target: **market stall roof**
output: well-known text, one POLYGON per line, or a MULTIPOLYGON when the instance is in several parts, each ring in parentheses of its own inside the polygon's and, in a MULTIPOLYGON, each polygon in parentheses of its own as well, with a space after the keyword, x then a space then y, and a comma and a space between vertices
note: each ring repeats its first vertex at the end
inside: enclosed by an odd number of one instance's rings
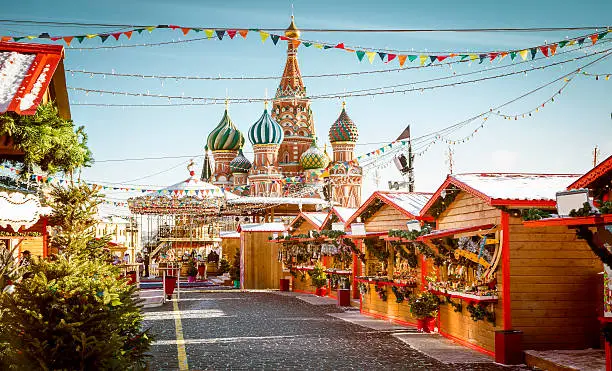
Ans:
POLYGON ((302 219, 308 222, 312 225, 318 230, 320 230, 322 226, 328 215, 328 213, 316 212, 300 212, 296 218, 290 223, 290 227, 293 227, 298 221, 302 219))
POLYGON ((70 113, 63 64, 64 50, 63 46, 59 45, 20 43, 0 41, 0 113, 13 112, 22 115, 33 115, 40 104, 47 99, 54 100, 63 118, 70 119, 70 113), (50 96, 45 95, 50 90, 50 96))
POLYGON ((17 192, 8 193, 6 192, 0 192, 0 227, 4 228, 11 227, 16 233, 20 228, 27 229, 33 226, 39 219, 42 213, 49 211, 42 208, 39 199, 36 195, 17 192))
POLYGON ((238 232, 282 232, 286 231, 286 226, 282 223, 274 222, 272 223, 258 223, 242 224, 238 226, 238 232))
POLYGON ((604 214, 602 215, 595 215, 580 217, 554 217, 537 220, 523 221, 523 224, 527 227, 535 227, 558 226, 566 226, 571 227, 575 226, 588 225, 594 226, 599 225, 607 225, 612 224, 612 214, 604 214))
MULTIPOLYGON (((423 219, 421 210, 430 198, 432 193, 392 191, 376 191, 345 221, 347 226, 361 216, 368 206, 374 201, 379 200, 388 205, 396 209, 409 218, 414 219, 423 219)), ((432 218, 424 218, 428 220, 432 218)))
POLYGON ((574 189, 587 188, 591 189, 596 188, 602 188, 606 186, 610 186, 611 181, 612 177, 612 156, 610 156, 571 184, 566 188, 570 189, 574 189))
POLYGON ((220 238, 223 239, 231 239, 240 238, 240 233, 235 231, 221 231, 220 234, 220 238))
POLYGON ((348 219, 354 214, 357 209, 355 208, 351 208, 335 206, 334 205, 328 213, 326 218, 323 223, 320 229, 331 229, 331 223, 332 217, 335 215, 341 223, 345 224, 348 219))
POLYGON ((259 204, 263 204, 267 205, 276 204, 309 205, 319 205, 323 206, 329 203, 323 199, 317 198, 310 198, 288 197, 256 197, 244 196, 246 197, 241 197, 228 201, 228 205, 238 205, 259 204))
POLYGON ((568 184, 575 181, 581 175, 571 174, 539 174, 517 173, 471 173, 447 175, 447 178, 423 208, 422 213, 427 214, 436 201, 444 195, 457 189, 464 191, 482 199, 492 206, 537 207, 554 208, 556 204, 556 191, 566 189, 568 184))

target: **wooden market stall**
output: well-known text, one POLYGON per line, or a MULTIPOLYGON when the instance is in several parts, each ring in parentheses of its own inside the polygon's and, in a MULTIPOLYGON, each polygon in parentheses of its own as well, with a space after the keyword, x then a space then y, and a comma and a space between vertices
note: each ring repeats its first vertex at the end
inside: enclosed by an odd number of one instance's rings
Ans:
POLYGON ((423 214, 436 218, 437 230, 418 239, 435 250, 439 265, 426 274, 431 278, 429 289, 453 304, 442 305, 439 314, 439 333, 465 345, 496 357, 500 363, 521 362, 520 340, 522 331, 523 349, 578 349, 597 345, 597 311, 598 295, 595 289, 602 263, 590 252, 589 247, 572 232, 560 227, 526 228, 520 215, 529 208, 555 210, 555 190, 564 188, 578 178, 574 175, 512 174, 489 174, 450 174, 423 209, 423 214))
POLYGON ((281 277, 283 279, 282 264, 278 258, 279 245, 271 240, 273 234, 282 234, 286 229, 285 225, 281 223, 254 223, 252 224, 243 224, 239 226, 241 259, 240 264, 240 287, 243 289, 278 289, 281 277))
POLYGON ((376 191, 346 222, 347 229, 351 229, 351 237, 363 252, 355 262, 354 297, 361 298, 361 312, 372 316, 391 320, 398 323, 416 325, 416 321, 411 315, 407 301, 408 295, 423 290, 423 282, 421 275, 423 261, 418 252, 412 251, 397 243, 399 239, 392 238, 394 230, 408 232, 409 228, 419 230, 423 222, 433 218, 421 218, 421 210, 431 197, 431 193, 376 191))
MULTIPOLYGON (((548 215, 541 213, 533 214, 523 224, 537 232, 550 230, 567 229, 567 235, 576 235, 585 241, 592 252, 590 256, 597 256, 604 264, 603 287, 597 279, 573 281, 572 283, 585 285, 583 292, 589 292, 603 288, 602 301, 595 312, 600 315, 599 319, 605 330, 603 331, 605 344, 606 370, 612 370, 612 307, 612 254, 607 246, 612 246, 612 155, 567 187, 567 191, 559 188, 557 195, 557 206, 556 215, 548 215)), ((526 352, 526 363, 542 367, 542 358, 532 352, 526 352)), ((591 339, 590 343, 595 342, 598 332, 596 328, 591 328, 588 335, 591 339)), ((588 306, 589 316, 593 315, 593 309, 588 306)), ((567 253, 576 255, 580 253, 572 250, 567 253)), ((570 271, 567 278, 573 278, 572 272, 570 271)), ((580 250, 581 254, 589 256, 586 252, 580 250)), ((592 352, 594 357, 598 357, 597 352, 592 352)), ((576 266, 571 269, 576 270, 576 266)))
POLYGON ((228 262, 232 263, 235 255, 237 251, 240 251, 240 232, 224 231, 226 232, 220 232, 221 243, 223 255, 228 262))

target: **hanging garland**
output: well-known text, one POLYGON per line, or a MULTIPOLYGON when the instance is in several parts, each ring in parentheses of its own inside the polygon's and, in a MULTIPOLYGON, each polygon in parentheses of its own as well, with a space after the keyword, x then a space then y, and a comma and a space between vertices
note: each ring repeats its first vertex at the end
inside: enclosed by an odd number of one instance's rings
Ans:
POLYGON ((342 241, 344 245, 349 247, 352 252, 358 257, 361 262, 365 264, 366 263, 365 254, 360 251, 357 247, 353 240, 349 238, 344 238, 342 241))
POLYGON ((359 282, 358 285, 358 289, 363 299, 364 297, 369 291, 369 286, 368 284, 363 282, 359 282))
POLYGON ((549 212, 535 208, 531 208, 529 209, 525 209, 521 211, 522 220, 527 221, 545 219, 543 218, 548 218, 552 216, 549 212))
POLYGON ((402 303, 405 299, 407 297, 411 294, 412 290, 408 289, 410 288, 404 287, 392 286, 391 289, 396 298, 396 303, 402 303))
POLYGON ((380 210, 385 203, 379 199, 378 198, 369 204, 359 216, 360 217, 362 222, 364 222, 374 215, 376 212, 380 210))
POLYGON ((463 308, 462 302, 460 301, 456 303, 452 301, 450 297, 446 296, 444 296, 444 298, 442 302, 442 304, 448 304, 452 306, 455 313, 461 313, 463 308))
POLYGON ((386 286, 380 286, 376 285, 375 288, 375 290, 379 297, 382 301, 387 301, 387 291, 386 286))
POLYGON ((378 260, 385 265, 388 264, 388 259, 390 255, 390 254, 386 247, 384 246, 381 248, 375 246, 375 242, 373 240, 369 239, 364 239, 364 243, 368 252, 378 260))
POLYGON ((495 327, 495 312, 487 310, 484 305, 480 304, 475 305, 470 302, 466 308, 469 313, 472 320, 476 322, 478 321, 485 320, 485 319, 489 322, 495 327))

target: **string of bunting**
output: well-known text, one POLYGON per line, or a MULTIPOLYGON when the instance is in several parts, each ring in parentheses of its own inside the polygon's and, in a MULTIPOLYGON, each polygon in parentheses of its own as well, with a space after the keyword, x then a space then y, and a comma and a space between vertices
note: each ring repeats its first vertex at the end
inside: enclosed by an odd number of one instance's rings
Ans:
POLYGON ((558 49, 574 45, 583 45, 588 39, 593 45, 604 37, 612 30, 608 29, 603 31, 563 40, 557 42, 544 44, 521 49, 491 51, 474 53, 461 51, 446 53, 416 52, 405 52, 398 50, 353 47, 341 42, 323 42, 289 37, 264 31, 260 29, 211 29, 195 27, 186 27, 175 25, 152 25, 111 33, 95 33, 76 35, 52 36, 49 32, 44 32, 38 35, 18 36, 0 36, 0 41, 23 41, 41 39, 53 41, 64 41, 69 47, 75 39, 80 43, 90 39, 98 39, 103 43, 110 39, 118 41, 123 36, 129 40, 134 33, 141 34, 145 31, 151 32, 161 29, 169 29, 182 32, 185 37, 191 32, 198 33, 203 31, 207 39, 217 38, 221 40, 226 36, 233 40, 238 34, 245 39, 250 32, 258 32, 263 44, 269 37, 275 46, 279 40, 289 42, 296 48, 301 45, 305 47, 312 47, 323 50, 332 49, 337 49, 356 54, 359 63, 366 59, 372 64, 377 55, 383 63, 389 63, 395 60, 402 66, 407 62, 417 62, 421 64, 439 62, 449 59, 469 60, 473 61, 477 60, 481 63, 486 60, 502 59, 508 56, 513 60, 518 57, 525 60, 530 56, 533 60, 538 53, 548 57, 553 57, 558 49))
MULTIPOLYGON (((426 86, 414 86, 423 83, 457 78, 482 72, 480 71, 475 71, 462 74, 425 80, 380 87, 354 90, 349 91, 329 93, 308 96, 309 100, 326 99, 332 99, 383 95, 404 93, 417 91, 422 92, 437 89, 464 85, 536 71, 552 67, 603 54, 609 53, 612 49, 608 48, 603 50, 594 51, 583 55, 555 62, 540 66, 532 66, 523 69, 470 79, 463 79, 459 81, 454 81, 426 86)), ((243 97, 231 98, 172 95, 153 94, 149 92, 143 93, 108 90, 83 88, 69 86, 68 89, 74 91, 83 92, 87 95, 92 94, 111 95, 168 99, 169 103, 173 100, 190 100, 193 102, 204 102, 197 105, 218 104, 225 103, 229 101, 235 104, 258 102, 267 100, 266 98, 256 97, 243 97)), ((87 103, 75 103, 75 105, 90 105, 87 103)), ((509 66, 499 66, 494 68, 496 69, 509 66)))

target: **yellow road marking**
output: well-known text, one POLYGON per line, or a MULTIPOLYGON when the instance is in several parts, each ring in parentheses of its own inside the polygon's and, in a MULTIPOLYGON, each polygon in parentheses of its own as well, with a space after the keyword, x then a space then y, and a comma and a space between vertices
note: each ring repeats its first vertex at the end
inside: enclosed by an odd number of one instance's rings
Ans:
POLYGON ((177 346, 177 353, 179 369, 181 371, 187 371, 188 369, 187 354, 186 356, 185 342, 183 334, 182 321, 181 323, 180 311, 178 305, 178 301, 174 299, 173 306, 175 323, 177 346))

